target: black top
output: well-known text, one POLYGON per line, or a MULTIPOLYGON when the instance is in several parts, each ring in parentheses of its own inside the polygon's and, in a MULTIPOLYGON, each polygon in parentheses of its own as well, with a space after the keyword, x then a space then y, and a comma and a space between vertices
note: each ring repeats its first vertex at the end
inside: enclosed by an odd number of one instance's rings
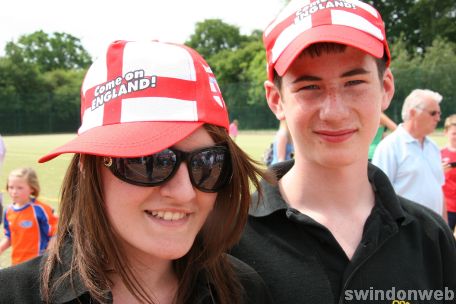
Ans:
MULTIPOLYGON (((0 304, 22 304, 43 303, 40 294, 40 272, 44 258, 41 256, 29 261, 0 271, 0 304)), ((260 303, 269 304, 273 303, 263 281, 253 269, 239 260, 229 255, 227 256, 240 280, 245 292, 243 299, 242 304, 255 304, 260 303)), ((54 304, 95 304, 96 302, 91 298, 87 289, 82 285, 80 280, 76 278, 74 286, 68 280, 63 283, 56 293, 54 304)), ((208 280, 203 278, 206 276, 202 275, 198 277, 198 286, 196 287, 198 295, 198 300, 197 304, 216 304, 211 295, 215 291, 211 290, 212 285, 208 284, 208 280)), ((57 269, 56 276, 63 271, 62 268, 68 268, 68 263, 57 269)), ((68 254, 64 254, 64 264, 69 262, 68 254)), ((65 251, 70 252, 72 247, 67 247, 65 251)))
MULTIPOLYGON (((455 298, 447 302, 435 300, 431 303, 456 303, 456 243, 451 231, 441 217, 429 209, 396 195, 386 175, 378 168, 369 163, 368 176, 375 193, 375 204, 365 224, 361 241, 350 261, 329 230, 311 218, 288 206, 281 196, 277 186, 262 182, 264 193, 259 205, 252 207, 248 223, 240 243, 230 253, 252 266, 265 281, 276 303, 288 304, 293 303, 372 303, 391 303, 396 299, 402 299, 403 291, 413 290, 417 293, 421 290, 451 290, 455 292, 455 298), (359 298, 364 290, 364 301, 359 298)), ((288 161, 272 168, 280 179, 293 165, 293 161, 288 161)), ((432 302, 419 301, 419 294, 415 301, 412 291, 407 298, 409 304, 432 302)))

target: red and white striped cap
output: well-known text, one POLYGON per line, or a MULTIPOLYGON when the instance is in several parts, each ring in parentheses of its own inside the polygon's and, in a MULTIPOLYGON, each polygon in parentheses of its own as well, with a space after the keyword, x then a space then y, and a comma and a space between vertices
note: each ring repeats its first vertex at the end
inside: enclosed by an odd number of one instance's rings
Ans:
POLYGON ((206 61, 194 50, 187 46, 153 41, 136 42, 130 41, 115 41, 109 45, 105 55, 96 60, 88 70, 81 89, 81 125, 76 138, 39 159, 39 162, 45 162, 63 153, 78 153, 117 157, 138 157, 155 153, 171 146, 185 138, 205 123, 221 126, 228 129, 229 121, 226 107, 214 75, 206 61))
POLYGON ((279 76, 283 75, 297 56, 306 48, 312 44, 323 42, 333 42, 343 44, 357 48, 377 58, 381 58, 386 54, 388 67, 390 62, 390 53, 386 38, 384 23, 378 11, 369 4, 356 0, 293 0, 282 11, 269 25, 263 33, 263 40, 266 50, 268 69, 268 79, 273 81, 273 70, 275 69, 279 76))

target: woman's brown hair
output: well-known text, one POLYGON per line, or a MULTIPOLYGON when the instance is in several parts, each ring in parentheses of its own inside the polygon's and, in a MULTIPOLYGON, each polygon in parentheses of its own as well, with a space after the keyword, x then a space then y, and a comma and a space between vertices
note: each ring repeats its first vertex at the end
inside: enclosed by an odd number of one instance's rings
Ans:
MULTIPOLYGON (((147 292, 136 278, 125 258, 105 211, 100 171, 101 157, 77 154, 73 157, 64 180, 62 188, 60 208, 60 218, 56 242, 49 250, 42 274, 42 294, 45 302, 51 302, 59 285, 68 280, 73 283, 73 278, 79 276, 93 298, 100 303, 106 303, 111 284, 108 275, 114 271, 119 275, 126 287, 140 302, 153 303, 154 296, 147 292), (55 272, 61 265, 65 242, 71 242, 71 265, 56 279, 55 272)), ((224 144, 229 148, 232 167, 232 175, 229 183, 219 191, 216 200, 214 210, 197 236, 189 252, 181 258, 174 261, 174 266, 179 282, 179 286, 174 303, 191 303, 197 300, 196 287, 198 278, 204 277, 213 292, 214 302, 222 304, 241 303, 242 288, 224 252, 236 244, 240 237, 246 222, 251 198, 252 186, 259 189, 259 177, 265 177, 264 170, 233 142, 224 128, 211 125, 203 125, 217 144, 224 144)))

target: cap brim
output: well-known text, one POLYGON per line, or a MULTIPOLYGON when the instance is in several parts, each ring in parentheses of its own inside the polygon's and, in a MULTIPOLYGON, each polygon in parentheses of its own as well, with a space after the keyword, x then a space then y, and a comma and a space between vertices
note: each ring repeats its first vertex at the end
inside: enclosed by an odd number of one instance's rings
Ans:
POLYGON ((181 122, 172 121, 168 122, 136 122, 108 125, 93 128, 79 135, 74 139, 37 160, 41 163, 48 161, 64 153, 78 153, 102 156, 121 157, 138 157, 152 154, 167 148, 184 139, 205 123, 203 122, 181 122))
POLYGON ((343 44, 359 49, 377 58, 382 58, 384 54, 384 43, 372 36, 366 33, 347 26, 335 25, 323 25, 307 30, 297 37, 284 51, 277 60, 274 67, 279 76, 283 76, 291 64, 295 59, 304 49, 313 44, 323 42, 331 42, 343 44))

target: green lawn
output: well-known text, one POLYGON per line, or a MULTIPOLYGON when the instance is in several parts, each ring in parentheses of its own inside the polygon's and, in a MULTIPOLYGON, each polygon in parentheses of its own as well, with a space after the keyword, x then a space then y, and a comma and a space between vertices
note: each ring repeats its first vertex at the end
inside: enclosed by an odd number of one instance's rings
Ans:
MULTIPOLYGON (((7 153, 0 177, 1 190, 3 194, 3 205, 6 206, 11 202, 6 192, 5 186, 8 173, 13 169, 20 167, 33 167, 37 172, 41 186, 41 193, 40 198, 45 202, 57 208, 60 188, 66 169, 72 155, 68 154, 62 155, 49 162, 40 165, 37 161, 39 157, 44 155, 56 147, 66 142, 75 136, 74 134, 60 134, 56 135, 11 136, 5 136, 4 139, 7 149, 7 153)), ((266 131, 241 131, 237 139, 237 143, 254 159, 261 161, 265 149, 273 139, 275 130, 268 130, 266 131)), ((9 250, 0 256, 0 268, 4 267, 10 264, 10 257, 9 250)), ((445 142, 445 138, 439 133, 432 137, 439 146, 443 146, 445 142)))

